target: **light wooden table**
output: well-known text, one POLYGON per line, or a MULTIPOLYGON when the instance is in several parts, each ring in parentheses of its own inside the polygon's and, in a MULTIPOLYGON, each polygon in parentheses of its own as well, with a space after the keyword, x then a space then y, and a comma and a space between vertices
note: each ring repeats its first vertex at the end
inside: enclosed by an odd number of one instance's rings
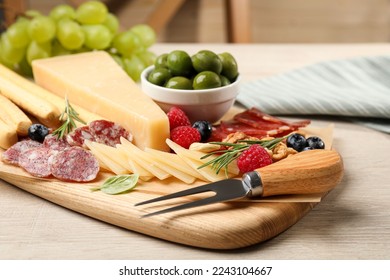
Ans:
MULTIPOLYGON (((335 122, 334 146, 343 156, 345 167, 345 175, 341 184, 307 215, 295 225, 280 235, 266 242, 247 248, 231 251, 216 251, 193 248, 167 242, 109 225, 63 208, 21 190, 0 180, 0 259, 191 259, 390 259, 390 136, 337 118, 313 119, 313 125, 324 126, 331 122, 335 122)), ((156 53, 168 52, 174 49, 183 49, 191 53, 201 49, 211 49, 217 52, 229 51, 238 59, 244 82, 278 73, 319 61, 363 55, 390 54, 390 44, 326 45, 194 45, 162 44, 152 47, 156 53)))

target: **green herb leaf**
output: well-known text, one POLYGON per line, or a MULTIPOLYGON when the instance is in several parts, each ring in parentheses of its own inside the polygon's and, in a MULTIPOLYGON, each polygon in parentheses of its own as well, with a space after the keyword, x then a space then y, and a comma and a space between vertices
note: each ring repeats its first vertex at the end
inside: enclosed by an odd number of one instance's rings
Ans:
POLYGON ((133 174, 129 175, 119 175, 113 176, 107 179, 101 186, 93 188, 91 188, 91 191, 97 191, 99 190, 107 194, 115 195, 116 194, 120 194, 131 190, 136 187, 136 185, 138 181, 139 175, 137 174, 133 174))
POLYGON ((62 125, 53 132, 53 135, 57 135, 57 138, 60 139, 77 127, 75 121, 77 121, 83 124, 87 123, 81 119, 80 119, 79 115, 75 110, 70 104, 67 97, 65 97, 65 108, 59 118, 63 123, 62 125))

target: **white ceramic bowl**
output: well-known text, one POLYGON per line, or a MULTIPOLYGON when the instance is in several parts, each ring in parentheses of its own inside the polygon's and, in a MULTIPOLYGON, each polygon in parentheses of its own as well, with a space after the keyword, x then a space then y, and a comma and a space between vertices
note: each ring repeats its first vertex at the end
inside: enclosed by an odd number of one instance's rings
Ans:
POLYGON ((235 82, 229 85, 223 87, 201 90, 183 90, 166 88, 161 86, 154 85, 147 80, 148 75, 154 68, 154 66, 150 66, 141 73, 141 86, 144 93, 151 97, 165 112, 168 112, 171 107, 176 106, 184 110, 191 121, 192 122, 199 120, 206 120, 212 123, 216 122, 224 116, 234 103, 235 99, 239 92, 240 76, 238 76, 235 82))

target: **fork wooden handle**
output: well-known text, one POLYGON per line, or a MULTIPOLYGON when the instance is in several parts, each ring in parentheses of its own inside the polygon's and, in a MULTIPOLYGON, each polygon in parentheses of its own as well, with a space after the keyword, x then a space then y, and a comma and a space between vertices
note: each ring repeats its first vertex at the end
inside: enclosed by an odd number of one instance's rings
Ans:
POLYGON ((278 162, 256 170, 260 174, 263 185, 263 196, 267 196, 287 194, 299 194, 322 193, 329 191, 339 183, 343 176, 343 163, 340 155, 335 150, 312 150, 305 151, 278 162))

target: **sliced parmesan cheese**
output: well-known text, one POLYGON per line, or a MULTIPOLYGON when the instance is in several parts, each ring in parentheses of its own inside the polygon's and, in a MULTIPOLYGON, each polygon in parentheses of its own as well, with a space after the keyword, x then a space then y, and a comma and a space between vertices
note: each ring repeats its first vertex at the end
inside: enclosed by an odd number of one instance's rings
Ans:
POLYGON ((169 122, 167 116, 153 100, 143 93, 139 87, 106 52, 102 51, 90 52, 42 59, 33 61, 32 67, 36 83, 59 96, 63 97, 68 96, 70 102, 110 120, 119 123, 134 135, 134 144, 143 149, 147 147, 162 150, 169 150, 164 140, 169 137, 169 122))
MULTIPOLYGON (((211 155, 206 158, 202 158, 208 154, 206 153, 186 149, 177 144, 171 140, 170 139, 166 139, 166 141, 169 147, 179 155, 180 154, 185 156, 192 160, 199 162, 199 166, 204 164, 216 158, 218 156, 216 155, 211 155)), ((232 174, 233 175, 237 175, 239 174, 239 170, 235 161, 232 161, 228 166, 228 172, 232 174)), ((198 169, 199 171, 202 169, 198 169)))
POLYGON ((149 148, 146 148, 145 151, 146 152, 152 156, 155 160, 160 162, 165 165, 184 173, 187 174, 192 177, 197 178, 204 181, 208 181, 196 170, 195 170, 191 167, 183 160, 176 154, 157 150, 149 148))
POLYGON ((162 169, 154 162, 148 157, 146 153, 134 145, 129 141, 122 137, 120 140, 124 150, 126 150, 126 149, 133 155, 132 159, 145 169, 158 178, 158 179, 163 180, 171 176, 172 175, 162 169))
POLYGON ((216 174, 214 170, 208 166, 201 168, 198 167, 205 163, 205 162, 195 155, 203 154, 198 152, 191 151, 182 147, 169 139, 165 139, 170 148, 181 158, 191 167, 198 172, 209 181, 213 182, 236 176, 237 174, 230 173, 226 174, 223 171, 217 174, 216 174))
POLYGON ((103 166, 107 166, 109 170, 118 175, 121 174, 128 174, 129 170, 115 160, 117 158, 111 156, 112 151, 110 151, 106 148, 116 149, 115 148, 107 146, 94 142, 87 140, 86 139, 85 144, 95 156, 98 160, 98 161, 103 163, 103 166))

